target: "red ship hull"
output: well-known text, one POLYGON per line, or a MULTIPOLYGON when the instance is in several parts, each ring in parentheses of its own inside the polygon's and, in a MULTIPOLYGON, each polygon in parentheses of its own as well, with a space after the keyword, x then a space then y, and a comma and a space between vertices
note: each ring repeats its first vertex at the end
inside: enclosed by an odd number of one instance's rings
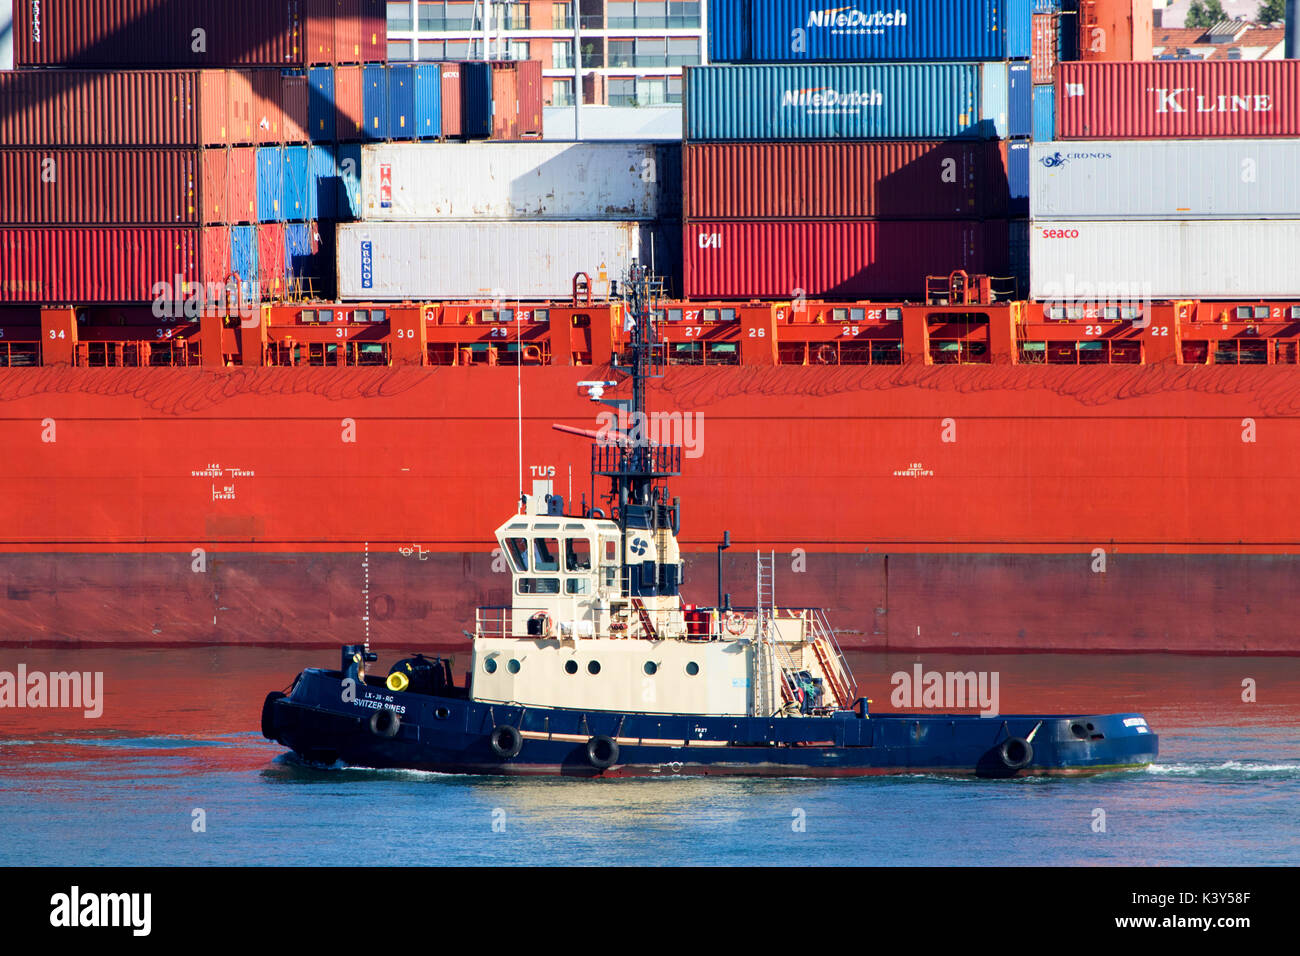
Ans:
MULTIPOLYGON (((825 606, 850 648, 1294 654, 1300 513, 1300 387, 1290 367, 1101 366, 1095 367, 950 366, 672 368, 650 407, 699 415, 691 438, 702 444, 672 491, 682 497, 688 595, 709 600, 716 589, 713 548, 725 528, 733 535, 723 583, 737 605, 752 603, 754 549, 778 552, 777 603, 825 606)), ((508 515, 521 484, 514 368, 83 369, 50 368, 0 372, 0 438, 10 453, 0 468, 6 519, 0 539, 0 642, 11 645, 233 643, 331 646, 366 634, 389 647, 460 641, 478 603, 503 603, 508 576, 494 572, 490 532, 508 515)), ((594 429, 598 411, 574 385, 607 374, 597 368, 528 368, 523 375, 523 482, 554 469, 555 491, 574 500, 590 492, 587 443, 551 430, 552 422, 594 429)))

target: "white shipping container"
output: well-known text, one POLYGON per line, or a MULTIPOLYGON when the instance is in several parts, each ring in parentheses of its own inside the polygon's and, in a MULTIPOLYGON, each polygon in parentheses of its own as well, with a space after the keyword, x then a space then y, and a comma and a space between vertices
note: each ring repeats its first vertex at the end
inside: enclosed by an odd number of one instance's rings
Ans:
POLYGON ((1030 229, 1031 259, 1031 296, 1034 300, 1078 303, 1189 298, 1212 299, 1300 298, 1300 220, 1100 221, 1071 221, 1033 222, 1030 229))
MULTIPOLYGON (((646 143, 554 143, 536 142, 400 143, 365 146, 362 153, 363 191, 362 219, 377 221, 405 221, 455 219, 650 220, 671 214, 664 201, 680 191, 680 172, 671 170, 673 156, 665 155, 670 148, 646 143)), ((675 159, 680 170, 679 146, 675 159)))
POLYGON ((424 223, 347 223, 337 227, 337 272, 339 296, 344 300, 425 300, 498 297, 513 300, 566 299, 572 294, 574 274, 587 273, 594 294, 602 296, 611 292, 610 283, 621 281, 634 261, 664 270, 672 260, 658 244, 656 231, 650 224, 634 222, 432 222, 424 223))
POLYGON ((1084 219, 1193 219, 1300 218, 1300 139, 1257 139, 1249 140, 1103 141, 1036 143, 1031 150, 1031 217, 1037 220, 1084 219))

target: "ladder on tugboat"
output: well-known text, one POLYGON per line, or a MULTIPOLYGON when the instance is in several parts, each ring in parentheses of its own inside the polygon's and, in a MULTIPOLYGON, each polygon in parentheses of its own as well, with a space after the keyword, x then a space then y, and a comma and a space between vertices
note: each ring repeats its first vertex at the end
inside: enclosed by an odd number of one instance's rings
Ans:
POLYGON ((856 681, 830 626, 822 611, 816 608, 809 614, 809 622, 813 635, 812 646, 819 665, 827 679, 828 686, 840 709, 849 710, 857 696, 856 681))
POLYGON ((766 717, 776 714, 786 703, 798 700, 797 689, 794 678, 795 665, 781 644, 775 623, 774 574, 775 560, 773 551, 766 558, 761 551, 756 551, 755 666, 754 715, 766 717), (780 676, 773 679, 774 672, 780 676))

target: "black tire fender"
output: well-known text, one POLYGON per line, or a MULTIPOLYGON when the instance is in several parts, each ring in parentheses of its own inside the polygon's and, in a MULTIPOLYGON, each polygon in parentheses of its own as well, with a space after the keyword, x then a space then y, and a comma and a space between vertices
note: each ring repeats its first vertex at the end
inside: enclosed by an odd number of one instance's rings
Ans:
POLYGON ((599 770, 605 770, 615 765, 618 761, 620 753, 618 743, 612 738, 606 735, 596 735, 590 738, 586 746, 587 757, 592 766, 599 770))
POLYGON ((275 741, 274 728, 271 717, 273 704, 277 701, 286 697, 284 693, 277 691, 272 691, 266 696, 261 715, 261 730, 264 737, 269 740, 275 741))
POLYGON ((369 728, 372 734, 380 737, 389 738, 395 737, 399 731, 401 723, 400 715, 391 708, 381 708, 373 713, 369 721, 369 728))
POLYGON ((998 747, 998 756, 1005 767, 1009 770, 1019 770, 1025 768, 1032 762, 1034 753, 1032 744, 1024 738, 1010 737, 998 747))
POLYGON ((523 740, 521 733, 515 727, 508 725, 499 725, 494 728, 489 736, 489 744, 495 755, 502 759, 510 759, 518 755, 522 748, 523 740))

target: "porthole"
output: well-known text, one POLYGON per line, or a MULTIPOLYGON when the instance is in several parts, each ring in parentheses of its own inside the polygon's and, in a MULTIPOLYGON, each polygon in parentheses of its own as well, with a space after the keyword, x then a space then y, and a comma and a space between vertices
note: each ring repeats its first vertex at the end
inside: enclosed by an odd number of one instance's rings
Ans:
POLYGON ((495 673, 497 669, 497 661, 493 658, 487 658, 484 663, 484 670, 489 674, 495 673))
POLYGON ((588 663, 587 668, 589 674, 594 675, 600 674, 601 666, 598 661, 593 660, 588 663))
POLYGON ((564 665, 564 669, 566 673, 572 675, 577 673, 578 666, 575 660, 567 660, 564 665))
POLYGON ((512 674, 517 674, 520 669, 520 662, 516 659, 510 659, 507 664, 507 670, 512 674))
POLYGON ((698 675, 700 669, 698 663, 691 661, 686 666, 686 673, 691 676, 695 676, 698 675))
POLYGON ((644 673, 647 675, 654 676, 657 672, 657 665, 651 661, 646 661, 643 667, 644 673))
POLYGON ((444 720, 448 718, 450 714, 449 710, 444 707, 437 707, 434 712, 435 717, 440 720, 444 720))

